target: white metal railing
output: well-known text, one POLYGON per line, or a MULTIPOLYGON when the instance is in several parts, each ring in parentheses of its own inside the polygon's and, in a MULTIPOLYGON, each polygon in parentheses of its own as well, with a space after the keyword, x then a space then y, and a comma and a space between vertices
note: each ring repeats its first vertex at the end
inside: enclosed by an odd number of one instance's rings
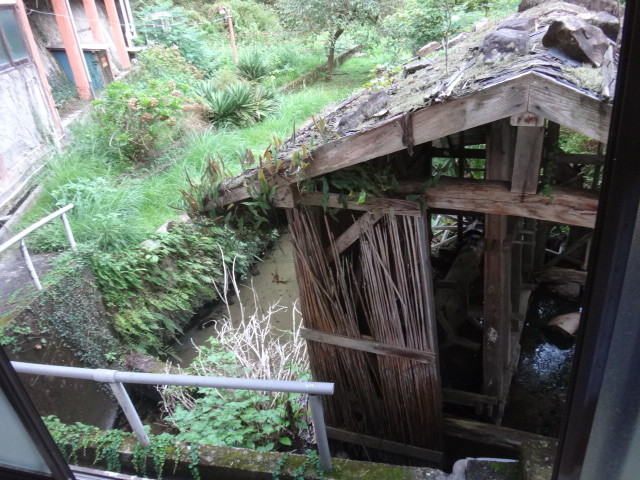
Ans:
POLYGON ((75 207, 73 204, 69 204, 41 219, 0 245, 0 254, 13 245, 20 242, 21 251, 29 272, 33 280, 37 290, 42 290, 42 286, 24 241, 24 238, 31 233, 57 217, 61 217, 67 239, 72 250, 77 252, 77 246, 70 226, 65 213, 75 207))
POLYGON ((297 393, 308 394, 321 467, 327 471, 331 469, 331 460, 321 399, 319 395, 333 395, 335 384, 323 382, 309 382, 204 376, 169 374, 158 374, 120 371, 104 369, 95 369, 15 362, 11 363, 15 371, 21 373, 91 380, 109 385, 139 441, 145 446, 149 446, 150 442, 142 423, 124 387, 124 383, 155 385, 167 385, 263 391, 297 393))

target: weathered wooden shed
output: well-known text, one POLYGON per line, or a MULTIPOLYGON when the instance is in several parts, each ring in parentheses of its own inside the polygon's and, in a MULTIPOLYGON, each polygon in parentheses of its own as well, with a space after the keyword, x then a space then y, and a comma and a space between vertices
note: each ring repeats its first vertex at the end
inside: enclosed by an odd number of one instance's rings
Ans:
POLYGON ((598 177, 608 130, 616 61, 617 19, 573 4, 557 2, 542 4, 457 39, 448 48, 404 66, 402 74, 381 90, 361 92, 304 126, 274 152, 278 158, 222 183, 218 206, 236 204, 260 195, 269 197, 275 207, 286 209, 296 254, 296 268, 305 328, 315 379, 336 382, 336 394, 327 401, 327 423, 332 437, 380 449, 391 462, 395 453, 437 463, 442 446, 442 401, 474 407, 494 422, 500 421, 519 354, 519 343, 533 276, 545 272, 564 258, 578 266, 560 273, 579 283, 585 275, 585 262, 570 255, 588 248, 598 203, 598 177), (458 220, 447 228, 462 238, 468 218, 480 219, 482 240, 468 247, 471 266, 434 283, 430 260, 435 216, 447 214, 458 220), (438 344, 455 344, 481 352, 482 361, 481 390, 473 392, 441 387, 438 344), (467 321, 468 273, 484 262, 483 305, 480 342, 466 337, 459 329, 467 321), (558 141, 560 125, 585 135, 600 144, 593 154, 575 155, 561 151, 558 141), (570 226, 572 240, 563 257, 545 261, 546 240, 552 224, 570 226), (585 166, 589 166, 590 182, 585 181, 585 166))

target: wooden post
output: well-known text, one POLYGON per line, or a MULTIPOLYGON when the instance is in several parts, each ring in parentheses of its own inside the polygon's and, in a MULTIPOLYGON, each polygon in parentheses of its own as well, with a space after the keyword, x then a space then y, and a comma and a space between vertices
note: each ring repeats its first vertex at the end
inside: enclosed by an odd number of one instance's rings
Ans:
POLYGON ((514 164, 511 189, 512 192, 531 194, 535 194, 537 190, 541 164, 545 129, 544 124, 544 119, 531 115, 517 116, 511 117, 511 125, 518 127, 516 145, 514 155, 514 164))
POLYGON ((230 10, 227 10, 227 19, 230 37, 231 45, 233 53, 234 62, 237 66, 238 60, 237 46, 236 43, 235 34, 232 15, 230 10))
MULTIPOLYGON (((505 380, 510 358, 511 326, 510 265, 510 245, 508 241, 508 217, 504 215, 486 214, 485 219, 485 235, 486 245, 484 265, 484 313, 485 317, 483 343, 483 393, 504 401, 508 390, 505 380)), ((513 152, 511 134, 512 130, 507 120, 501 120, 490 125, 487 140, 486 178, 492 180, 505 180, 510 177, 513 152)), ((500 407, 498 412, 488 412, 500 422, 500 407)))

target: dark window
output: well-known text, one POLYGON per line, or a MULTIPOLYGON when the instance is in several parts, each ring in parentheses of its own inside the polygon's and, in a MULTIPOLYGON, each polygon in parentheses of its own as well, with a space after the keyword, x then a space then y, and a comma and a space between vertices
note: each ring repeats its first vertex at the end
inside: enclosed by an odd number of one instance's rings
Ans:
POLYGON ((0 70, 18 65, 29 61, 28 54, 24 40, 17 21, 14 9, 11 7, 9 8, 0 8, 0 70))

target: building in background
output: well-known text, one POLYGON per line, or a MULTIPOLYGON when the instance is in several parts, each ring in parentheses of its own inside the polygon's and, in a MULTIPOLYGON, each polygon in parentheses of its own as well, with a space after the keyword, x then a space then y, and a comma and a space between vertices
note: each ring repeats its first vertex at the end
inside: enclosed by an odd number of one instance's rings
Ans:
POLYGON ((73 99, 90 100, 109 83, 130 68, 129 53, 134 50, 133 41, 136 35, 129 0, 0 0, 0 214, 7 215, 22 197, 29 180, 53 145, 57 145, 63 133, 61 117, 79 104, 73 99))

